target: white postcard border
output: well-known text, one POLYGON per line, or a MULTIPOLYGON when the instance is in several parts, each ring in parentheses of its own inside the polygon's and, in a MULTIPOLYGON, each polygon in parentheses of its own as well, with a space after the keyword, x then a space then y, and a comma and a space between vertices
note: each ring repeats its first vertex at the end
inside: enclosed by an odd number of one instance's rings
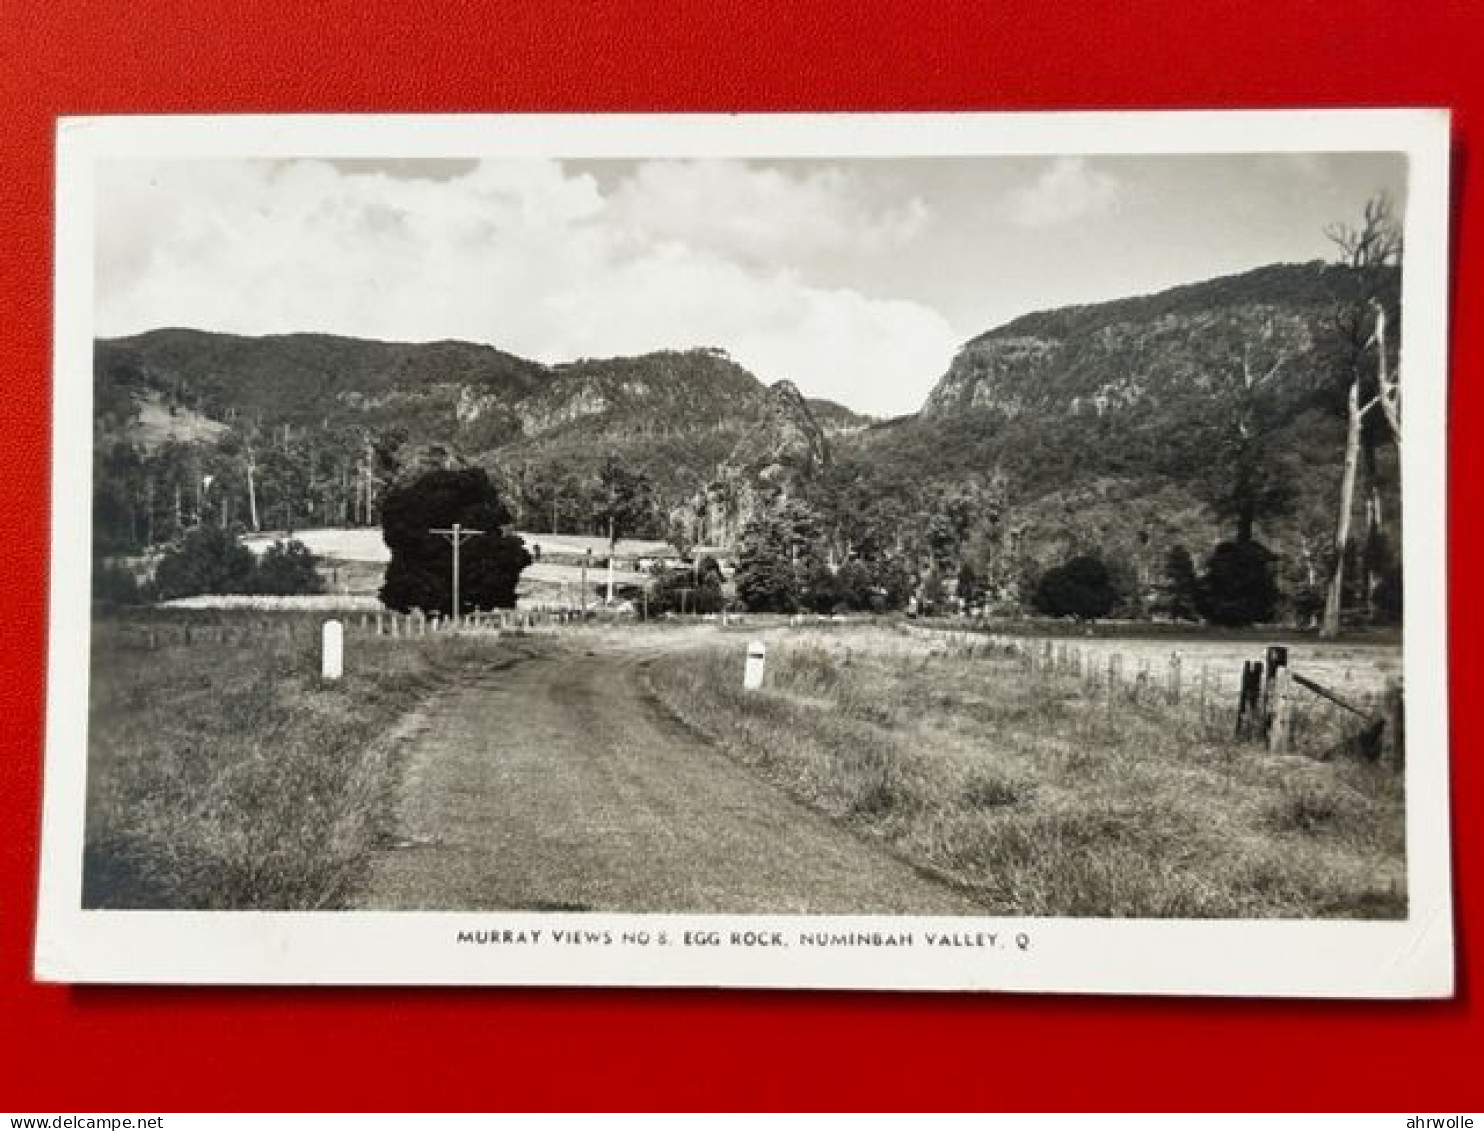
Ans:
POLYGON ((43 833, 35 963, 38 979, 69 982, 726 986, 988 990, 1305 997, 1440 997, 1453 993, 1454 963, 1449 837, 1445 535, 1448 258, 1448 114, 1441 110, 728 115, 250 115, 63 119, 57 132, 51 595, 43 833), (102 911, 81 909, 87 747, 92 391, 94 166, 108 159, 291 157, 794 157, 1331 152, 1404 152, 1409 161, 1403 315, 1407 399, 1403 458, 1405 595, 1404 664, 1408 713, 1407 858, 1410 916, 1404 921, 1233 921, 602 914, 102 911), (911 946, 813 946, 801 940, 812 932, 913 936, 911 946), (785 947, 731 941, 748 932, 785 947), (554 942, 551 934, 569 930, 579 941, 554 942), (719 940, 684 943, 686 932, 719 940))

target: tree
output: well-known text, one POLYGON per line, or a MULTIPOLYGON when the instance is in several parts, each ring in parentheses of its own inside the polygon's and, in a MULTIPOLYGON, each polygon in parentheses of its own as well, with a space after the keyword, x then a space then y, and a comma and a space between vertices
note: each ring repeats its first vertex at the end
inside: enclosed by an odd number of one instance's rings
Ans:
POLYGON ((1188 550, 1183 545, 1176 545, 1170 549, 1165 558, 1162 603, 1165 614, 1175 620, 1193 620, 1197 618, 1200 595, 1198 578, 1193 560, 1188 550))
POLYGON ((1188 457, 1202 470, 1193 483, 1221 520, 1233 522, 1236 542, 1251 541, 1259 520, 1284 516, 1295 501, 1293 462, 1277 449, 1274 435, 1291 422, 1292 404, 1276 394, 1279 385, 1303 377, 1292 372, 1309 344, 1302 324, 1266 316, 1262 321, 1211 314, 1197 332, 1197 346, 1207 354, 1203 367, 1209 395, 1188 430, 1188 457))
POLYGON ((317 569, 318 558, 299 540, 274 541, 266 550, 258 563, 254 592, 275 595, 318 594, 324 591, 324 583, 317 569))
POLYGON ((742 530, 736 579, 738 597, 749 611, 793 613, 800 608, 803 588, 796 565, 795 547, 792 526, 778 513, 763 511, 753 518, 742 530))
POLYGON ((721 568, 715 558, 708 555, 700 559, 695 570, 689 569, 668 570, 658 566, 655 571, 655 582, 649 596, 649 609, 652 614, 671 612, 712 613, 720 612, 725 605, 721 568))
POLYGON ((429 470, 416 478, 393 486, 382 499, 383 537, 392 554, 380 594, 383 603, 397 611, 452 612, 452 546, 443 536, 430 532, 435 528, 449 528, 455 524, 485 532, 464 542, 460 550, 460 614, 476 608, 514 607, 520 573, 532 560, 521 539, 509 530, 510 515, 483 468, 451 468, 429 470))
POLYGON ((1095 555, 1083 554, 1041 575, 1033 596, 1033 603, 1038 610, 1050 616, 1072 616, 1080 620, 1104 618, 1114 608, 1119 596, 1105 564, 1095 555))
POLYGON ((126 606, 140 603, 142 593, 134 574, 125 566, 100 558, 95 558, 93 563, 92 584, 92 599, 101 604, 111 606, 126 606))
POLYGON ((955 595, 963 604, 965 608, 970 608, 977 604, 983 595, 983 586, 976 571, 968 560, 963 560, 960 565, 955 588, 955 595))
POLYGON ((217 526, 198 526, 190 530, 164 553, 156 569, 154 590, 161 600, 205 594, 239 594, 253 592, 256 579, 256 564, 253 554, 229 532, 217 526))
MULTIPOLYGON (((1394 443, 1400 445, 1400 392, 1389 352, 1395 348, 1387 333, 1387 308, 1393 301, 1403 246, 1401 228, 1384 193, 1367 201, 1360 226, 1335 225, 1326 232, 1359 283, 1357 297, 1337 311, 1334 322, 1339 367, 1346 384, 1346 434, 1334 545, 1334 562, 1321 625, 1321 636, 1332 637, 1339 633, 1344 600, 1346 561, 1350 553, 1355 487, 1364 444, 1374 485, 1374 432, 1367 443, 1366 417, 1380 407, 1394 443)), ((1378 525, 1379 498, 1373 488, 1373 500, 1366 513, 1374 531, 1378 525)))
POLYGON ((641 524, 651 515, 653 508, 652 486, 647 476, 642 473, 631 472, 624 468, 616 456, 610 455, 605 460, 599 474, 599 506, 596 516, 606 529, 609 545, 609 567, 606 599, 611 603, 614 598, 614 575, 612 565, 618 540, 641 524))
POLYGON ((1274 575, 1274 555, 1261 543, 1254 541, 1230 541, 1221 543, 1215 548, 1200 586, 1200 612, 1213 624, 1236 627, 1271 621, 1276 613, 1280 596, 1274 575))
POLYGON ((680 558, 684 559, 688 558, 695 544, 691 529, 691 524, 682 517, 677 515, 671 517, 666 527, 666 542, 676 550, 680 558))

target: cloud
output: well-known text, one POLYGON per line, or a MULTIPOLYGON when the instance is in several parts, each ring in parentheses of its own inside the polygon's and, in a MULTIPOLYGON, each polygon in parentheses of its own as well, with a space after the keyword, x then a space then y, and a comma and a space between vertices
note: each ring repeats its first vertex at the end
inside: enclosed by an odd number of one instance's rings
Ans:
POLYGON ((1045 227, 1064 223, 1087 216, 1106 213, 1117 205, 1120 194, 1120 181, 1110 173, 1091 168, 1084 157, 1060 157, 1055 160, 1030 184, 1011 191, 1006 199, 1006 212, 1012 222, 1025 227, 1045 227))
POLYGON ((317 331, 391 340, 470 339, 550 362, 702 345, 723 347, 765 381, 789 377, 810 395, 827 396, 878 415, 914 411, 953 354, 957 337, 944 319, 926 306, 813 281, 819 263, 882 255, 911 239, 929 218, 919 201, 877 203, 849 173, 828 167, 780 168, 729 162, 648 162, 605 189, 592 174, 568 171, 556 161, 498 161, 426 179, 395 170, 303 162, 117 162, 100 169, 96 258, 98 334, 112 337, 170 324, 247 334, 317 331))
POLYGON ((900 246, 917 234, 928 219, 926 206, 917 198, 880 205, 871 202, 858 179, 836 167, 791 172, 732 161, 646 161, 621 187, 613 200, 617 219, 633 224, 646 238, 676 239, 690 246, 750 260, 804 259, 825 252, 876 254, 900 246))

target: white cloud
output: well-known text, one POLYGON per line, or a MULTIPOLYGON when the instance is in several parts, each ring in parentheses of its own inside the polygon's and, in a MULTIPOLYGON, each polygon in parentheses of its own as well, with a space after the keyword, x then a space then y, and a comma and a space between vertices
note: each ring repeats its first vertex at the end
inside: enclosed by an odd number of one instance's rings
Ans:
POLYGON ((927 220, 927 209, 919 198, 880 206, 870 201, 855 177, 834 166, 793 173, 731 161, 653 161, 642 164, 614 195, 616 216, 649 238, 670 238, 727 255, 758 261, 797 260, 832 251, 874 254, 900 246, 916 234, 927 220))
POLYGON ((1117 204, 1120 193, 1119 181, 1110 173, 1094 169, 1082 157, 1061 157, 1052 162, 1032 183, 1011 191, 1006 200, 1007 214, 1013 222, 1025 227, 1046 227, 1109 211, 1117 204))
POLYGON ((799 171, 726 162, 642 164, 605 194, 591 175, 574 173, 551 161, 489 162, 443 180, 339 169, 323 161, 116 163, 101 170, 97 243, 98 333, 112 337, 170 324, 249 334, 311 330, 393 340, 471 339, 550 362, 699 345, 721 346, 765 380, 792 379, 808 394, 835 398, 861 410, 884 414, 914 411, 953 353, 957 337, 942 317, 923 305, 810 282, 810 265, 831 257, 878 256, 911 239, 928 218, 920 202, 875 204, 848 174, 827 168, 799 171))

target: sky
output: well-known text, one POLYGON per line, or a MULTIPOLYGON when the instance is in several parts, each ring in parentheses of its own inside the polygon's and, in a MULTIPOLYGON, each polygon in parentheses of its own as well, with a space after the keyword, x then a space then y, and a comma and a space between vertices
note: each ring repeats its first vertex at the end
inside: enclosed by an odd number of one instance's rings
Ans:
POLYGON ((916 411, 964 341, 1025 312, 1145 293, 1272 263, 1334 257, 1325 225, 1357 221, 1366 198, 1384 190, 1405 204, 1405 159, 1389 154, 1240 155, 706 160, 475 160, 109 161, 97 168, 94 329, 103 338, 174 326, 252 335, 311 331, 396 341, 471 340, 548 363, 694 347, 720 347, 766 382, 788 378, 804 391, 880 417, 916 411))

